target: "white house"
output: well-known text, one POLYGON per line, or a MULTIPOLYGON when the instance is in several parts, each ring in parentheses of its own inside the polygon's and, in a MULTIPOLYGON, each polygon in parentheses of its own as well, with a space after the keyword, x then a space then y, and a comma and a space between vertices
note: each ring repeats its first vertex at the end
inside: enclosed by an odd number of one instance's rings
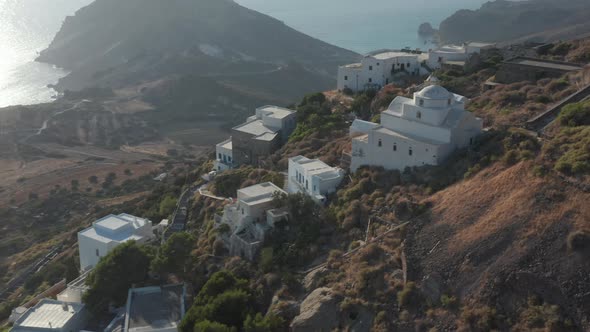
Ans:
POLYGON ((292 110, 276 106, 264 106, 256 109, 255 115, 249 117, 245 123, 232 128, 232 136, 227 140, 216 145, 216 160, 214 166, 214 170, 220 172, 240 166, 244 164, 256 164, 259 158, 268 155, 276 150, 286 142, 296 126, 296 112, 292 110))
POLYGON ((253 260, 261 246, 268 231, 274 227, 276 222, 283 220, 289 216, 287 212, 283 210, 274 208, 273 203, 275 195, 280 194, 286 194, 286 192, 272 183, 267 182, 238 190, 236 202, 225 207, 223 216, 216 218, 217 226, 226 225, 230 231, 225 238, 227 247, 232 255, 238 255, 253 260))
POLYGON ((471 55, 476 53, 478 54, 485 50, 488 50, 496 47, 496 44, 487 43, 471 42, 460 45, 444 45, 435 50, 430 50, 428 54, 428 66, 433 69, 439 69, 444 63, 450 64, 452 63, 463 64, 468 60, 471 55))
POLYGON ((431 85, 414 94, 413 99, 402 97, 396 97, 389 106, 381 115, 381 124, 375 127, 357 125, 354 131, 358 136, 352 138, 351 165, 351 171, 355 172, 360 166, 380 166, 390 170, 396 169, 402 170, 408 167, 428 165, 437 165, 446 159, 454 150, 473 144, 476 137, 483 131, 483 121, 464 109, 467 98, 451 93, 441 86, 431 85), (366 132, 361 132, 364 127, 366 132))
POLYGON ((152 221, 126 214, 109 215, 94 222, 92 226, 78 233, 78 240, 80 256, 80 266, 81 270, 86 270, 92 268, 99 262, 100 258, 105 256, 119 244, 132 240, 142 243, 154 237, 152 230, 152 221))
POLYGON ((42 299, 39 303, 25 312, 15 321, 13 326, 10 331, 13 332, 32 332, 36 331, 43 332, 65 332, 80 331, 86 327, 88 316, 84 304, 78 303, 70 303, 58 301, 50 299, 42 299))
POLYGON ((407 75, 424 75, 430 72, 420 64, 428 59, 428 55, 422 52, 406 50, 398 51, 385 50, 371 53, 367 55, 358 63, 341 66, 338 68, 337 87, 338 90, 350 89, 355 92, 371 89, 378 89, 407 75))
POLYGON ((316 159, 309 159, 302 156, 298 156, 289 159, 288 192, 295 193, 301 192, 306 194, 319 203, 324 203, 328 194, 335 192, 337 188, 343 180, 345 173, 343 169, 332 167, 321 161, 316 159))

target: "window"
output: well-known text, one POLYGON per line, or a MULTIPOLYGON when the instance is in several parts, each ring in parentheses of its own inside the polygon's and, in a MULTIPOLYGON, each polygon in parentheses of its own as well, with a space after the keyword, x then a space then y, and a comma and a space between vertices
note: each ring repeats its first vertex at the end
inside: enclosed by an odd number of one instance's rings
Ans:
POLYGON ((317 189, 315 184, 313 187, 313 191, 316 192, 316 188, 317 189))
POLYGON ((368 81, 370 83, 372 83, 372 78, 369 78, 368 81))
POLYGON ((407 64, 408 69, 411 65, 410 63, 407 63, 407 64))
POLYGON ((422 114, 419 110, 416 115, 417 118, 420 119, 422 118, 422 114))
POLYGON ((449 107, 451 104, 451 100, 449 97, 448 102, 449 107))
POLYGON ((232 157, 230 156, 228 156, 228 162, 231 162, 232 161, 232 157))
POLYGON ((381 64, 378 62, 375 64, 378 66, 381 64))
POLYGON ((305 181, 306 187, 306 189, 309 189, 308 180, 305 181))
POLYGON ((373 68, 373 66, 369 66, 369 67, 370 72, 373 68))
POLYGON ((220 152, 218 158, 220 160, 222 159, 222 155, 220 152))
POLYGON ((347 81, 348 80, 348 76, 344 76, 344 80, 347 81))
POLYGON ((380 138, 378 141, 378 147, 382 147, 382 141, 380 138))
POLYGON ((412 156, 413 155, 413 151, 411 147, 409 149, 409 155, 412 156))
POLYGON ((424 104, 424 100, 423 99, 419 99, 419 106, 423 106, 424 104))
POLYGON ((244 209, 243 208, 241 209, 242 215, 244 215, 244 209))
POLYGON ((473 143, 473 138, 470 138, 469 144, 472 145, 473 143))
POLYGON ((97 257, 100 256, 99 253, 99 249, 96 249, 96 255, 97 257))
POLYGON ((397 145, 395 142, 393 146, 393 151, 397 151, 397 145))

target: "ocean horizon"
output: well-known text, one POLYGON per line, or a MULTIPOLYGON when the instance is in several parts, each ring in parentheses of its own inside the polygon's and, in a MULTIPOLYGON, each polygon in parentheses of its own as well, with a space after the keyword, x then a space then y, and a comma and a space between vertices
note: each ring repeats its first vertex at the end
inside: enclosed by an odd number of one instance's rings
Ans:
MULTIPOLYGON (((278 19, 295 29, 331 44, 360 53, 365 53, 378 49, 420 48, 424 50, 432 47, 430 41, 419 37, 417 31, 420 23, 429 22, 436 26, 445 18, 460 9, 475 9, 485 2, 484 0, 440 0, 436 2, 429 0, 373 0, 363 3, 350 0, 324 0, 320 7, 317 1, 307 0, 294 1, 290 0, 235 0, 240 4, 278 19)), ((92 2, 91 0, 0 0, 0 107, 50 102, 57 92, 47 86, 53 84, 66 75, 66 71, 47 64, 39 63, 34 61, 40 51, 47 47, 59 29, 66 16, 74 14, 76 10, 92 2)))

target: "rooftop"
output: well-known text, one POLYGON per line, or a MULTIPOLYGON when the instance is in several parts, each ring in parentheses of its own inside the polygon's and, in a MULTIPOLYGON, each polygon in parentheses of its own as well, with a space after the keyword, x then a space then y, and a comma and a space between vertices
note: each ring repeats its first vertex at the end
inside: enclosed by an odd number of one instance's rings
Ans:
POLYGON ((574 71, 581 70, 583 66, 573 63, 562 62, 540 59, 523 57, 520 57, 507 61, 507 63, 517 64, 521 65, 528 66, 543 68, 560 70, 567 71, 574 71))
POLYGON ((258 108, 257 110, 266 113, 265 115, 274 118, 278 119, 282 119, 291 115, 295 113, 294 111, 289 109, 276 106, 269 105, 258 108))
POLYGON ((80 313, 84 308, 84 304, 74 303, 67 303, 55 300, 47 299, 42 299, 39 303, 29 310, 14 323, 14 327, 23 328, 34 328, 59 329, 63 327, 80 313))
POLYGON ((422 98, 429 99, 442 100, 450 98, 452 95, 448 90, 441 86, 437 85, 429 85, 420 91, 416 93, 417 96, 422 98))
POLYGON ((372 55, 370 55, 376 59, 383 60, 385 60, 398 57, 416 57, 419 55, 417 54, 413 54, 408 52, 394 51, 388 51, 384 52, 372 55))
POLYGON ((233 128, 235 130, 257 136, 261 135, 265 133, 275 133, 276 131, 269 127, 265 126, 262 120, 252 120, 254 121, 249 121, 233 128))
POLYGON ((466 44, 469 46, 481 48, 490 47, 494 47, 497 45, 494 43, 476 42, 470 42, 466 44))
POLYGON ((130 240, 139 240, 143 238, 135 234, 135 230, 151 222, 146 219, 126 214, 121 214, 119 215, 109 215, 98 220, 93 223, 93 226, 79 232, 79 234, 104 243, 117 242, 124 242, 130 240))
POLYGON ((230 138, 222 142, 217 144, 217 147, 226 148, 224 149, 232 150, 232 139, 230 138))
POLYGON ((362 63, 355 63, 351 64, 344 65, 341 67, 350 68, 362 68, 362 63))
POLYGON ((185 294, 185 286, 181 284, 158 287, 150 287, 131 289, 129 291, 126 309, 125 331, 153 331, 168 328, 176 328, 184 315, 185 311, 185 304, 184 300, 185 294))
POLYGON ((310 175, 314 175, 319 177, 322 179, 331 179, 340 176, 339 169, 332 167, 321 161, 316 159, 311 159, 301 156, 297 156, 290 159, 294 162, 298 164, 310 175))
POLYGON ((265 141, 271 141, 276 138, 278 134, 276 133, 265 133, 255 137, 256 140, 265 141))
POLYGON ((238 190, 238 199, 250 205, 253 205, 272 201, 273 197, 276 192, 283 193, 285 192, 282 189, 270 182, 266 182, 238 190))

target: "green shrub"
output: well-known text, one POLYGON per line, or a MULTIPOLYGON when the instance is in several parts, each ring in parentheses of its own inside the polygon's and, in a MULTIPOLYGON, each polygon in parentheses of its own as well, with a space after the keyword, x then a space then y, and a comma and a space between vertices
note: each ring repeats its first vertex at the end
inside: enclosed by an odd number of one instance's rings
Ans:
POLYGON ((590 125, 590 102, 585 102, 570 104, 565 106, 557 118, 562 126, 573 127, 590 125))
POLYGON ((453 309, 457 308, 458 304, 458 300, 456 297, 443 294, 440 299, 441 303, 444 308, 453 309))

